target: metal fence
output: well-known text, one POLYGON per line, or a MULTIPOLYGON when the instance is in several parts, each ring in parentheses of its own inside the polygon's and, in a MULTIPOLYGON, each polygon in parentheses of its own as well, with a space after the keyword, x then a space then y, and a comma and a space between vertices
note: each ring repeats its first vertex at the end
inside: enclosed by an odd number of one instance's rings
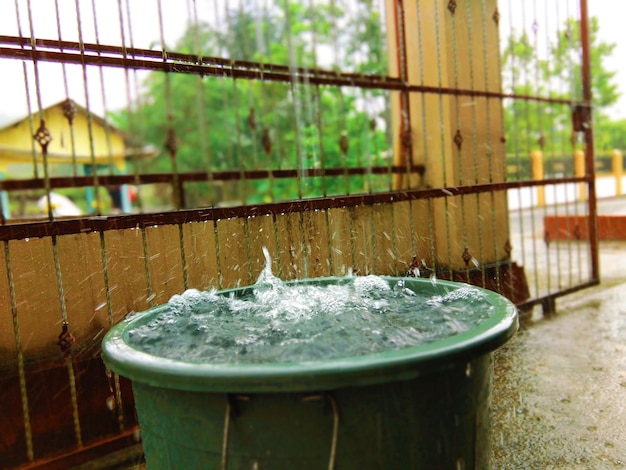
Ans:
POLYGON ((456 279, 500 291, 526 310, 541 303, 548 312, 558 296, 599 282, 587 16, 585 0, 556 2, 400 0, 227 0, 172 2, 28 1, 0 5, 0 61, 5 77, 0 148, 0 410, 7 424, 0 433, 0 460, 9 467, 64 468, 137 441, 137 429, 129 383, 105 371, 98 356, 103 332, 126 315, 156 305, 187 288, 222 288, 253 283, 264 265, 261 247, 268 247, 280 278, 374 273, 456 279), (546 239, 541 219, 548 215, 583 216, 588 238, 561 242, 546 239), (542 150, 554 169, 544 178, 507 178, 508 166, 518 166, 535 150, 542 150), (556 196, 541 207, 510 209, 512 199, 532 198, 538 188, 556 196), (583 151, 584 173, 578 174, 568 165, 556 169, 560 155, 583 151), (584 203, 571 204, 555 197, 573 184, 586 187, 584 203))

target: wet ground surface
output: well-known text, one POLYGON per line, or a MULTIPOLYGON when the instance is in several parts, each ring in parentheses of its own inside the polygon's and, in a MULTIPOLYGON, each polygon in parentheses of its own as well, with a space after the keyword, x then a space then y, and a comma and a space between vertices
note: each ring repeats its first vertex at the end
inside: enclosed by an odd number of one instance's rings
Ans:
POLYGON ((626 242, 605 242, 600 245, 602 282, 600 286, 578 292, 557 300, 557 312, 548 317, 535 313, 510 343, 496 353, 493 404, 493 469, 603 469, 626 468, 626 242))

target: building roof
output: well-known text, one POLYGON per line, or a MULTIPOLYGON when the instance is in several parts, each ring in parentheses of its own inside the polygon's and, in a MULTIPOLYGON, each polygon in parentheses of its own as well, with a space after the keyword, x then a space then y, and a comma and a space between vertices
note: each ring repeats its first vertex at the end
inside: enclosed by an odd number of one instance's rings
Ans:
POLYGON ((43 122, 51 140, 46 147, 46 159, 48 163, 103 164, 113 165, 123 168, 126 158, 152 158, 156 153, 154 148, 145 146, 139 147, 131 145, 131 141, 125 133, 104 118, 88 110, 83 106, 70 99, 66 99, 26 116, 0 128, 0 172, 11 164, 20 163, 25 164, 44 163, 43 148, 34 138, 43 122))

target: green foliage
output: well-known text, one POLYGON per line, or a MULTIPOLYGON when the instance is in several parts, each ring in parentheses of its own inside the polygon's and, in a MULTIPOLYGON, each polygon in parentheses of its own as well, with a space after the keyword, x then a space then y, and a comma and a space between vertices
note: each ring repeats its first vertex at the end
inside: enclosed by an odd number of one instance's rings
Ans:
MULTIPOLYGON (((257 169, 307 169, 386 164, 381 155, 389 146, 383 129, 370 127, 370 121, 385 122, 385 109, 365 112, 364 104, 378 99, 379 93, 334 87, 264 81, 234 80, 226 77, 152 73, 143 84, 143 91, 133 110, 121 112, 114 116, 116 124, 141 140, 162 149, 159 157, 138 167, 141 172, 212 172, 228 170, 242 171, 257 169), (175 162, 168 153, 166 139, 173 129, 178 141, 175 162), (343 152, 339 143, 342 133, 346 134, 349 144, 343 152)), ((372 0, 336 0, 330 4, 317 5, 310 2, 267 2, 263 9, 241 4, 229 11, 219 27, 208 24, 190 25, 174 48, 180 52, 297 67, 328 67, 365 73, 386 73, 386 60, 381 22, 372 0), (346 20, 343 13, 348 3, 353 14, 346 20), (334 63, 328 63, 328 55, 334 55, 334 63)), ((246 201, 250 203, 369 190, 389 187, 382 178, 357 177, 250 180, 234 183, 227 182, 215 192, 215 185, 191 185, 187 194, 188 205, 214 204, 220 200, 246 201)))
MULTIPOLYGON (((503 56, 503 74, 505 90, 520 95, 543 96, 578 101, 582 100, 582 82, 580 34, 577 22, 571 18, 566 20, 550 45, 547 57, 541 57, 534 39, 525 32, 517 35, 514 31, 508 38, 503 56)), ((505 103, 504 115, 507 140, 507 153, 526 157, 532 150, 543 148, 546 155, 571 155, 572 145, 577 145, 578 136, 572 135, 571 106, 517 99, 505 103)), ((594 121, 597 149, 607 150, 618 145, 619 132, 614 129, 623 129, 624 124, 612 123, 605 113, 605 109, 616 102, 620 96, 617 85, 614 81, 615 73, 605 68, 604 61, 613 52, 615 45, 600 41, 598 35, 599 23, 597 18, 590 18, 591 73, 594 110, 594 121)))
POLYGON ((594 140, 595 145, 598 152, 608 152, 614 149, 618 149, 625 153, 626 153, 626 119, 614 120, 605 119, 598 122, 595 125, 594 140))

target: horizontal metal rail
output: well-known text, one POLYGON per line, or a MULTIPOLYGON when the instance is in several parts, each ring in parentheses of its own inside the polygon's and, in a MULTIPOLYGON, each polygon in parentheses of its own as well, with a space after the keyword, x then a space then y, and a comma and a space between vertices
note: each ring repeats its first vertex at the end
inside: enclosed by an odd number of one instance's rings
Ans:
MULTIPOLYGON (((352 176, 367 175, 402 174, 410 173, 423 175, 424 167, 420 165, 414 165, 409 169, 401 166, 351 167, 344 167, 317 169, 249 170, 240 171, 236 170, 208 172, 191 172, 179 173, 176 177, 180 183, 195 182, 220 181, 257 180, 273 178, 277 179, 352 176)), ((151 174, 123 175, 97 175, 99 186, 130 184, 148 184, 173 183, 174 175, 170 173, 153 173, 151 174)), ((45 179, 38 178, 36 179, 12 179, 0 180, 0 190, 9 191, 45 189, 45 179)), ((61 188, 72 188, 89 187, 94 185, 94 176, 80 176, 76 177, 49 177, 50 186, 56 189, 61 188)))
POLYGON ((532 307, 539 305, 541 305, 544 314, 555 313, 555 300, 561 297, 589 288, 594 287, 600 284, 600 280, 598 276, 593 276, 589 281, 546 295, 538 297, 516 304, 517 307, 523 312, 529 312, 532 307))
POLYGON ((28 222, 20 220, 15 224, 0 225, 0 241, 63 235, 69 234, 95 232, 146 227, 162 225, 171 225, 239 217, 253 217, 274 214, 294 213, 371 205, 377 204, 458 196, 507 190, 516 188, 588 182, 588 176, 532 181, 518 181, 439 188, 433 188, 391 192, 342 196, 329 196, 273 203, 225 207, 204 208, 154 213, 128 214, 117 216, 89 216, 81 218, 63 219, 28 222))
POLYGON ((492 91, 420 85, 407 83, 396 77, 339 72, 311 68, 291 67, 283 65, 203 56, 173 52, 105 45, 53 40, 45 40, 15 36, 0 36, 0 56, 4 58, 74 64, 112 67, 128 69, 147 70, 242 79, 247 79, 291 83, 295 81, 313 85, 328 85, 372 89, 389 90, 447 95, 523 100, 568 105, 585 105, 585 102, 553 96, 539 96, 507 93, 492 91))

